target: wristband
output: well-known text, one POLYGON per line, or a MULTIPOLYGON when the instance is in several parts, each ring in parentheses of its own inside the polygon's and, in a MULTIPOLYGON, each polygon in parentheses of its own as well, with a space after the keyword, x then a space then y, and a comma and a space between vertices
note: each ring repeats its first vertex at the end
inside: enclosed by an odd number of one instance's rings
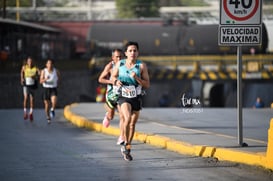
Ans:
POLYGON ((115 86, 118 80, 117 79, 114 81, 114 84, 115 86))

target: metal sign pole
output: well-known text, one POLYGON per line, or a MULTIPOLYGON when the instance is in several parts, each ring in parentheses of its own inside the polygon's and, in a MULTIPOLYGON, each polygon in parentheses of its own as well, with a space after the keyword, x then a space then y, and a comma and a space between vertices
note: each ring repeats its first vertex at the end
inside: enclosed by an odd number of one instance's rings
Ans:
POLYGON ((261 34, 262 28, 262 0, 245 1, 245 0, 240 1, 220 0, 220 13, 219 34, 218 32, 219 40, 219 45, 224 45, 233 46, 238 45, 237 48, 237 102, 238 140, 239 145, 243 147, 248 146, 246 143, 243 143, 243 132, 242 109, 242 46, 251 45, 257 45, 261 44, 262 40, 261 34), (246 31, 240 31, 242 30, 247 30, 254 33, 249 33, 246 31))
POLYGON ((242 50, 241 46, 238 46, 237 49, 237 112, 238 130, 238 144, 241 146, 243 146, 243 136, 242 119, 242 50))

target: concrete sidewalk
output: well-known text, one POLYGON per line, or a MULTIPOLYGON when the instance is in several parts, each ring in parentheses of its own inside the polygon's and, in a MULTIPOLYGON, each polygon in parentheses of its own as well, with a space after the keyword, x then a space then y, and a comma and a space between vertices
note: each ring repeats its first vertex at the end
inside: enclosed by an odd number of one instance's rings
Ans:
MULTIPOLYGON (((225 160, 252 165, 258 165, 266 168, 273 169, 273 148, 270 147, 271 143, 265 141, 263 135, 260 140, 254 139, 249 139, 245 138, 244 141, 250 146, 246 147, 242 147, 238 145, 237 137, 232 136, 223 133, 197 129, 198 127, 192 123, 190 129, 189 122, 187 127, 180 126, 182 121, 178 122, 177 109, 173 108, 160 109, 144 108, 141 112, 140 118, 136 126, 136 131, 134 139, 138 141, 156 146, 183 154, 186 154, 205 157, 214 157, 220 160, 225 160), (169 122, 165 122, 167 118, 169 122)), ((110 127, 104 128, 101 123, 105 113, 105 110, 103 104, 93 103, 81 103, 66 106, 64 110, 64 117, 79 127, 84 127, 89 129, 118 137, 119 133, 119 127, 118 129, 119 120, 117 115, 111 122, 110 127)), ((220 112, 219 116, 230 116, 229 110, 221 109, 223 110, 214 111, 217 118, 216 112, 220 112)), ((226 123, 224 122, 219 122, 218 129, 224 129, 221 131, 225 131, 226 123)), ((268 133, 273 132, 273 119, 271 122, 271 129, 268 129, 268 133)), ((200 116, 197 120, 207 115, 205 114, 193 114, 196 116, 200 116)), ((256 132, 265 132, 256 128, 256 132)), ((268 135, 268 140, 273 140, 268 135)), ((211 112, 207 111, 207 114, 212 114, 211 112)), ((184 126, 188 124, 183 121, 184 126)))

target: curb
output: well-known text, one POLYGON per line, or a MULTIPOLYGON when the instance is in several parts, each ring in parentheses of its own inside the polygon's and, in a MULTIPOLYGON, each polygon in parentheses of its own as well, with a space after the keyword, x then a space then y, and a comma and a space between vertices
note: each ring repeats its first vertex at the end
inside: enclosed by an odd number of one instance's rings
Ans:
MULTIPOLYGON (((255 153, 230 149, 213 147, 212 146, 198 145, 193 145, 189 143, 175 140, 170 138, 154 134, 148 134, 135 131, 135 134, 133 139, 140 142, 145 143, 179 153, 189 155, 203 157, 213 157, 219 160, 235 162, 250 165, 261 166, 267 169, 273 170, 273 166, 271 162, 272 158, 270 158, 269 154, 263 153, 255 153)), ((107 127, 109 128, 104 128, 101 124, 85 118, 81 116, 74 114, 70 111, 71 107, 78 105, 76 104, 71 104, 64 107, 64 117, 73 124, 80 128, 86 128, 94 131, 99 132, 106 134, 115 136, 119 136, 119 128, 111 126, 107 127)), ((273 119, 271 119, 272 130, 273 128, 273 119)))

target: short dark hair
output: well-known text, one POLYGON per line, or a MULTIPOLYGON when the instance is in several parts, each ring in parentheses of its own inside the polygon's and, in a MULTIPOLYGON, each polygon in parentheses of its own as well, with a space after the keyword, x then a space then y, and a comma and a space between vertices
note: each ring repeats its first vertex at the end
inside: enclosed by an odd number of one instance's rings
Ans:
POLYGON ((137 42, 131 41, 130 41, 126 43, 124 51, 126 52, 129 46, 133 45, 136 46, 137 50, 139 50, 139 46, 137 42))
POLYGON ((53 58, 47 58, 46 63, 49 61, 53 62, 51 63, 54 64, 54 62, 53 58))
POLYGON ((112 50, 112 55, 116 52, 121 52, 122 54, 122 50, 118 48, 112 50))

